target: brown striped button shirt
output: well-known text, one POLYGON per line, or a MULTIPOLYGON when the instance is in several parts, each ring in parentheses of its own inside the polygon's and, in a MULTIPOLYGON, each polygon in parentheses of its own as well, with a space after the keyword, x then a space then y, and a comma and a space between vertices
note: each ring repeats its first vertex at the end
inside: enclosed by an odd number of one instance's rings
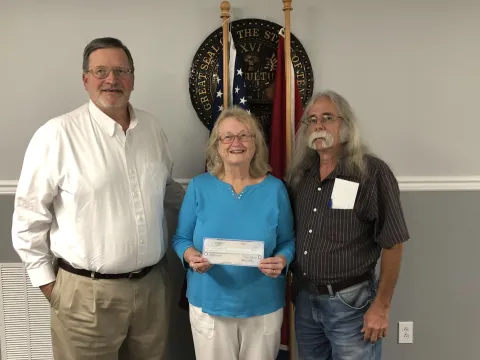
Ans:
POLYGON ((386 163, 374 156, 366 156, 367 166, 366 174, 362 177, 357 173, 351 173, 341 161, 328 177, 320 182, 319 157, 306 172, 292 197, 295 216, 296 236, 296 259, 292 270, 301 274, 317 285, 330 284, 363 274, 375 267, 383 248, 388 248, 408 240, 409 235, 400 200, 400 194, 397 180, 386 163), (330 208, 329 203, 336 178, 359 182, 354 208, 350 210, 330 208))

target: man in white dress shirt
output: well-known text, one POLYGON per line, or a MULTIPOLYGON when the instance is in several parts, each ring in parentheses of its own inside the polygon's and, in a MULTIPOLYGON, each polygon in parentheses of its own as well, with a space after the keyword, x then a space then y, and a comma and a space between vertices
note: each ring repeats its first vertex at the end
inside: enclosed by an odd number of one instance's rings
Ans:
POLYGON ((165 135, 154 116, 130 106, 129 97, 134 88, 134 65, 130 51, 120 40, 112 38, 99 38, 85 46, 83 62, 83 84, 91 100, 77 109, 48 121, 36 131, 27 148, 15 198, 12 233, 14 247, 24 263, 33 286, 39 286, 52 308, 52 340, 55 359, 68 360, 94 359, 101 360, 117 359, 122 343, 128 348, 129 358, 140 360, 163 359, 168 329, 169 298, 166 261, 167 237, 164 209, 178 211, 183 197, 183 188, 171 179, 172 161, 165 135))

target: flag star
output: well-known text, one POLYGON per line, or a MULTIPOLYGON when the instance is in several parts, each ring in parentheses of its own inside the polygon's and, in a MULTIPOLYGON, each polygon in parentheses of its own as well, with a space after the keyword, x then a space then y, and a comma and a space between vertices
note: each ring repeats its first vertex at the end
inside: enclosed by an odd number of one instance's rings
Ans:
POLYGON ((247 113, 250 114, 251 114, 250 110, 247 110, 247 113))
POLYGON ((219 84, 221 80, 220 77, 217 77, 217 84, 219 84))
POLYGON ((238 85, 235 89, 235 93, 238 93, 240 89, 239 90, 238 85))
POLYGON ((238 75, 242 76, 243 74, 242 70, 240 69, 237 70, 237 75, 238 75))
POLYGON ((242 104, 245 104, 246 102, 245 96, 244 98, 243 96, 240 100, 241 105, 242 104))
POLYGON ((223 94, 222 91, 218 91, 217 93, 217 97, 221 98, 223 94))
POLYGON ((219 109, 219 111, 223 111, 223 105, 218 107, 219 109))

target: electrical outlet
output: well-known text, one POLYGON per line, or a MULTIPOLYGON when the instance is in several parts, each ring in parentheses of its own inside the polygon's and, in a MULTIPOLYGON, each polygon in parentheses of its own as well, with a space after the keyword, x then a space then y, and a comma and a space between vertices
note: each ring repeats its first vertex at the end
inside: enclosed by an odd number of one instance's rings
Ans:
POLYGON ((399 322, 398 325, 398 343, 401 344, 406 344, 413 343, 413 321, 407 321, 403 322, 399 322))

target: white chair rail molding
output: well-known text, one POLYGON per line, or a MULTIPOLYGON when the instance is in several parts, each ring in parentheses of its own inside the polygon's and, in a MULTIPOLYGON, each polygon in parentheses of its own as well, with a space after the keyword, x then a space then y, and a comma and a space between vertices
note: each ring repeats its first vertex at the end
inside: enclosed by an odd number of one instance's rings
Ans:
MULTIPOLYGON (((398 176, 397 178, 400 190, 404 192, 419 191, 476 191, 480 190, 480 175, 476 176, 398 176)), ((16 190, 17 180, 0 180, 0 195, 14 195, 16 190)), ((189 178, 177 178, 176 180, 185 187, 187 186, 190 180, 189 178)))

